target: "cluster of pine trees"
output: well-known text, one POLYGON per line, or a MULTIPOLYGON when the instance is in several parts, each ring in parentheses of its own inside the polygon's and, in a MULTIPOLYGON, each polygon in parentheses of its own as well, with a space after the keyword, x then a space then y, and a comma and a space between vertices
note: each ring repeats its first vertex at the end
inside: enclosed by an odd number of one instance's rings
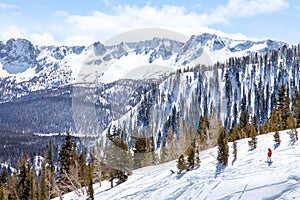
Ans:
POLYGON ((53 198, 59 196, 61 197, 63 194, 74 190, 79 196, 85 194, 89 195, 89 199, 93 199, 93 189, 92 185, 94 182, 94 175, 93 162, 87 160, 87 154, 84 149, 78 156, 75 143, 68 133, 65 138, 65 143, 63 144, 58 152, 53 152, 53 147, 52 140, 50 140, 48 149, 44 154, 44 156, 39 170, 34 163, 31 163, 27 154, 24 154, 22 159, 18 163, 19 168, 17 172, 9 175, 4 169, 1 174, 0 187, 0 199, 6 200, 44 200, 53 198), (54 153, 58 153, 59 159, 57 163, 54 162, 54 153))
MULTIPOLYGON (((300 127, 300 95, 297 89, 291 104, 287 91, 286 86, 283 84, 279 90, 276 102, 276 106, 273 108, 272 113, 268 120, 258 129, 254 115, 248 113, 244 110, 240 115, 239 124, 233 125, 229 132, 227 132, 225 127, 219 126, 217 143, 218 147, 218 154, 217 159, 218 163, 225 166, 228 164, 229 150, 228 142, 232 142, 233 146, 233 151, 232 153, 235 161, 237 158, 237 140, 244 138, 249 138, 248 142, 250 150, 257 148, 257 137, 259 133, 264 134, 270 132, 274 132, 274 137, 275 147, 281 144, 280 136, 278 131, 290 129, 289 134, 292 142, 298 141, 298 134, 296 129, 300 127), (251 119, 249 119, 251 115, 251 119)), ((199 158, 192 145, 186 152, 186 154, 181 154, 178 159, 177 164, 178 171, 180 174, 183 170, 187 170, 194 167, 195 155, 199 158)), ((203 141, 205 141, 205 137, 210 126, 210 123, 207 117, 203 117, 200 123, 200 130, 198 134, 198 145, 203 145, 203 141)))
POLYGON ((265 123, 261 126, 258 132, 258 127, 255 121, 255 115, 252 115, 250 122, 249 119, 249 114, 243 110, 239 119, 240 123, 232 127, 230 131, 226 135, 226 129, 224 129, 220 132, 218 140, 218 144, 219 150, 217 159, 220 164, 227 165, 229 155, 227 142, 233 142, 233 149, 234 161, 237 157, 237 140, 244 138, 251 138, 248 142, 250 149, 255 149, 257 146, 257 135, 272 132, 274 132, 273 138, 274 136, 275 147, 279 145, 281 141, 280 138, 279 131, 284 130, 290 129, 289 134, 292 142, 298 141, 298 134, 296 129, 300 127, 300 95, 297 89, 291 104, 288 94, 287 90, 286 85, 283 84, 280 88, 278 93, 278 97, 276 101, 276 105, 273 109, 271 115, 265 123))

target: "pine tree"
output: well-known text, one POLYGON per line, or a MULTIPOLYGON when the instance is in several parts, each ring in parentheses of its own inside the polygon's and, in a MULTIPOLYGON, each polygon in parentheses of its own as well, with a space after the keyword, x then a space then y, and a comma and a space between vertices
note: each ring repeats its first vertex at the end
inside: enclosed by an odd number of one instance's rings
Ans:
POLYGON ((87 192, 89 197, 88 199, 90 200, 94 200, 94 196, 93 181, 93 175, 94 171, 93 173, 94 170, 93 165, 90 163, 89 163, 87 168, 88 176, 88 188, 87 192))
POLYGON ((54 160, 53 143, 51 138, 49 141, 48 148, 45 154, 44 153, 45 163, 45 169, 44 174, 45 172, 45 178, 47 193, 46 197, 47 199, 51 199, 55 197, 55 195, 53 189, 55 187, 52 187, 56 184, 55 181, 55 167, 54 160))
POLYGON ((19 195, 19 190, 18 192, 19 188, 19 183, 17 179, 19 179, 19 178, 18 174, 16 174, 11 176, 8 182, 9 187, 7 188, 9 189, 8 196, 8 200, 13 200, 20 199, 18 195, 19 195))
POLYGON ((86 163, 87 165, 86 153, 86 149, 83 149, 80 154, 78 160, 79 168, 78 177, 79 175, 79 180, 82 185, 86 185, 87 179, 86 175, 87 173, 87 167, 86 163))
MULTIPOLYGON (((47 174, 46 159, 44 159, 42 162, 42 166, 40 179, 40 191, 41 199, 46 199, 44 200, 50 199, 49 192, 49 185, 47 183, 47 174)), ((46 153, 44 153, 44 158, 47 158, 46 157, 46 153)))
POLYGON ((233 155, 234 160, 233 158, 234 162, 237 158, 237 143, 235 140, 233 143, 233 154, 232 152, 233 155))
POLYGON ((53 146, 52 139, 50 139, 48 147, 47 156, 44 158, 46 158, 46 162, 47 162, 52 173, 54 174, 55 170, 54 161, 53 150, 53 146))
POLYGON ((171 160, 171 155, 172 153, 170 149, 166 140, 163 140, 161 149, 160 154, 160 162, 163 163, 167 162, 171 160))
POLYGON ((195 164, 195 150, 193 146, 191 144, 189 148, 188 148, 186 153, 187 157, 188 167, 190 168, 194 168, 195 164))
POLYGON ((29 200, 30 198, 31 186, 31 167, 27 153, 26 155, 25 153, 22 159, 18 164, 20 169, 20 171, 18 175, 18 182, 16 183, 18 196, 20 199, 21 200, 29 200))
POLYGON ((195 159, 194 157, 195 162, 195 166, 196 168, 200 167, 201 162, 200 158, 199 151, 200 150, 196 149, 195 154, 195 159))
POLYGON ((179 169, 178 173, 181 173, 182 171, 187 169, 187 163, 186 162, 183 154, 182 153, 178 159, 177 164, 178 171, 179 169))
POLYGON ((274 142, 278 145, 281 143, 280 136, 278 131, 275 131, 275 134, 273 135, 274 139, 274 142))
POLYGON ((128 151, 128 147, 124 140, 120 138, 115 138, 111 141, 108 141, 108 142, 104 151, 105 155, 105 161, 107 165, 109 168, 109 179, 111 183, 111 187, 113 187, 113 183, 114 179, 118 179, 117 185, 127 180, 128 174, 130 174, 132 169, 132 160, 128 151))
POLYGON ((140 168, 145 166, 146 162, 145 153, 147 153, 147 142, 146 138, 142 137, 144 138, 137 138, 135 142, 134 149, 133 147, 134 155, 134 167, 135 169, 140 168))
POLYGON ((249 124, 250 132, 249 137, 250 135, 251 140, 249 141, 248 142, 250 148, 253 149, 257 148, 257 137, 258 133, 255 126, 253 124, 249 124))
POLYGON ((240 123, 243 129, 248 123, 248 120, 249 116, 247 110, 246 112, 245 110, 241 112, 240 121, 240 123))
POLYGON ((78 176, 78 171, 77 166, 78 168, 78 156, 76 151, 76 147, 69 133, 68 132, 65 138, 65 141, 58 153, 59 157, 58 161, 60 165, 59 175, 58 179, 59 185, 60 190, 64 192, 69 192, 73 189, 71 181, 73 180, 73 178, 78 176))
POLYGON ((288 128, 287 125, 287 121, 288 117, 290 114, 290 100, 288 95, 286 95, 286 87, 284 83, 279 90, 278 93, 278 95, 277 104, 275 108, 276 112, 273 114, 275 114, 279 117, 275 123, 276 126, 277 124, 278 130, 284 130, 288 128))
POLYGON ((300 126, 300 95, 298 90, 296 90, 295 94, 293 98, 294 98, 294 103, 293 101, 292 107, 294 111, 294 115, 296 122, 296 128, 299 128, 300 126))
POLYGON ((228 152, 229 148, 227 143, 226 130, 224 127, 220 129, 218 140, 218 154, 217 159, 219 164, 221 164, 225 166, 228 164, 228 160, 229 154, 228 152))
POLYGON ((35 171, 34 170, 30 170, 30 175, 29 173, 30 177, 30 198, 28 199, 35 200, 36 198, 36 193, 37 195, 36 191, 37 193, 36 189, 35 176, 36 178, 35 173, 35 171))
POLYGON ((296 141, 296 135, 294 129, 290 130, 292 131, 286 132, 288 133, 290 138, 290 142, 292 142, 292 143, 296 141))
POLYGON ((69 174, 70 172, 70 167, 74 159, 73 160, 74 153, 73 155, 74 149, 74 143, 69 133, 68 132, 65 138, 65 141, 58 153, 59 155, 59 161, 58 159, 60 166, 60 174, 61 176, 65 173, 69 174))

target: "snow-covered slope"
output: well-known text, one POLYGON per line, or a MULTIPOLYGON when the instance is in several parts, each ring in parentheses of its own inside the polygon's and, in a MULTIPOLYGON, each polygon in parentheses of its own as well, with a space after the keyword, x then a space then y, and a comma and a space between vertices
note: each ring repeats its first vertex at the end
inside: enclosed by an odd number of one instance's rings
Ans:
MULTIPOLYGON (((98 183, 94 185, 95 195, 95 199, 99 200, 128 199, 154 199, 152 200, 163 199, 229 199, 233 200, 238 199, 253 199, 257 200, 262 199, 283 199, 287 200, 300 199, 300 142, 290 143, 290 138, 286 131, 280 132, 281 145, 274 150, 273 133, 258 136, 258 147, 249 152, 248 143, 248 139, 238 140, 237 158, 234 162, 232 154, 232 143, 229 143, 230 151, 229 163, 227 167, 222 169, 217 169, 216 155, 218 150, 217 147, 201 152, 200 156, 201 160, 201 164, 200 168, 180 174, 171 174, 170 170, 176 170, 176 162, 174 161, 160 165, 146 167, 133 171, 133 175, 129 177, 128 181, 111 189, 109 182, 104 181, 101 188, 98 183), (265 162, 267 158, 267 148, 271 148, 273 152, 272 159, 273 163, 269 164, 265 162)), ((79 197, 72 193, 68 193, 64 199, 85 199, 86 197, 79 197)))

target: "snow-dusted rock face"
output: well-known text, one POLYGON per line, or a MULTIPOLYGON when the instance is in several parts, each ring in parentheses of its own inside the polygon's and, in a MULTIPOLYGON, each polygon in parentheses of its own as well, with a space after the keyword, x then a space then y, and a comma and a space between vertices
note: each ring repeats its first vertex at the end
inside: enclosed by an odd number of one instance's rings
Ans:
POLYGON ((9 39, 5 45, 2 42, 0 45, 0 60, 3 66, 3 69, 7 71, 8 73, 12 74, 21 73, 34 66, 37 64, 36 59, 36 58, 39 53, 39 52, 35 46, 29 41, 24 39, 9 39))

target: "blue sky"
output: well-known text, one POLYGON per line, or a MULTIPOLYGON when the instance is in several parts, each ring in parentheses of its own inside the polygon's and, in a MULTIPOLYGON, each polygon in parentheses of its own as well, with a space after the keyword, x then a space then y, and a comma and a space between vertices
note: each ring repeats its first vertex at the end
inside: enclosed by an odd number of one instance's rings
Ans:
POLYGON ((300 3, 296 0, 217 0, 212 1, 204 0, 154 0, 150 1, 108 0, 64 0, 60 1, 48 0, 0 0, 0 40, 5 42, 11 38, 26 38, 39 45, 48 45, 52 44, 59 45, 87 45, 97 41, 101 42, 106 40, 117 34, 128 31, 141 28, 163 28, 178 32, 187 36, 197 35, 207 32, 215 33, 234 38, 273 39, 284 41, 294 44, 300 43, 300 3))

